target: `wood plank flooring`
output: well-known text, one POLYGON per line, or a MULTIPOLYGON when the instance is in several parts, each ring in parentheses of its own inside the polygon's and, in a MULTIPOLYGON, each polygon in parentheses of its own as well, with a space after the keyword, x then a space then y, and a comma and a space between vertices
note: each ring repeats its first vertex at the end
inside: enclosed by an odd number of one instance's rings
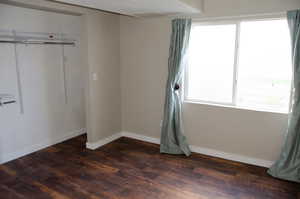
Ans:
POLYGON ((258 167, 197 154, 193 154, 189 157, 160 154, 158 145, 148 143, 126 138, 121 138, 94 151, 85 148, 86 136, 81 136, 10 162, 0 166, 0 199, 48 199, 52 198, 63 199, 295 199, 300 198, 300 184, 274 179, 267 175, 265 168, 258 167))

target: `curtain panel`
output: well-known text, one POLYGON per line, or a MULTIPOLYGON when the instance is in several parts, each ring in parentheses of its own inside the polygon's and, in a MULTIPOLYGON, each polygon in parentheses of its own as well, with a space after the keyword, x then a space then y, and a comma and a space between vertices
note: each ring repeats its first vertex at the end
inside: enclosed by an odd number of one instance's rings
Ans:
POLYGON ((170 46, 169 50, 168 69, 168 76, 166 88, 165 101, 163 122, 161 132, 161 140, 160 151, 161 153, 176 154, 184 154, 188 157, 191 153, 188 143, 183 133, 182 114, 181 106, 182 104, 179 90, 180 90, 184 68, 187 62, 187 51, 189 43, 190 34, 191 26, 191 19, 176 19, 172 21, 172 32, 170 46))
POLYGON ((292 107, 289 116, 288 126, 287 133, 284 145, 279 159, 275 163, 268 171, 269 174, 275 177, 287 180, 296 182, 300 182, 300 10, 293 11, 289 11, 287 14, 289 27, 291 35, 292 49, 293 78, 293 82, 294 90, 293 88, 292 107))

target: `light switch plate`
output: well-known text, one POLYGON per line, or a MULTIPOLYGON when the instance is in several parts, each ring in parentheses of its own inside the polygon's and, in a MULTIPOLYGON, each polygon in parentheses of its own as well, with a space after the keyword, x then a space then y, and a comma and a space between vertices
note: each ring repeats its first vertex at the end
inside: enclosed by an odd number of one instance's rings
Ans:
POLYGON ((97 79, 98 81, 98 77, 97 73, 92 73, 92 80, 96 81, 97 79))

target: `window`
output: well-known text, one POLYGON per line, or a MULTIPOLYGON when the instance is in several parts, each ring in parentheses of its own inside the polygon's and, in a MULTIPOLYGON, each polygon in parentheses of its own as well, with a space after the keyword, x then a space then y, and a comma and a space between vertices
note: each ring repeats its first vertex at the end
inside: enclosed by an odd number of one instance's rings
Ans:
POLYGON ((290 95, 292 71, 290 37, 286 19, 278 19, 276 20, 240 21, 235 23, 203 25, 199 24, 193 24, 190 41, 189 56, 189 63, 186 71, 185 90, 185 100, 228 105, 258 110, 266 110, 278 112, 287 112, 290 104, 290 95))

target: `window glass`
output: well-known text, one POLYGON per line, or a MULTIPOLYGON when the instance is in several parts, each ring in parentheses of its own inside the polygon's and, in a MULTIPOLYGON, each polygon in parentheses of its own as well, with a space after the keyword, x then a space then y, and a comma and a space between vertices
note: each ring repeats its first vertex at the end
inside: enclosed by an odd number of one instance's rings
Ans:
POLYGON ((188 74, 188 86, 187 99, 196 99, 204 101, 212 101, 224 103, 232 103, 233 87, 233 79, 235 46, 236 34, 236 25, 230 25, 218 25, 198 26, 194 26, 191 33, 190 46, 189 53, 190 51, 188 74))
POLYGON ((265 21, 243 22, 241 24, 239 63, 238 85, 237 96, 237 103, 239 106, 283 111, 288 112, 291 83, 291 69, 291 51, 289 33, 286 20, 272 20, 270 21, 265 21))
POLYGON ((191 33, 189 53, 189 63, 186 71, 185 92, 185 99, 191 101, 198 101, 208 103, 230 104, 234 106, 259 110, 267 110, 281 112, 288 112, 290 101, 291 80, 292 76, 291 49, 289 30, 286 19, 273 20, 243 21, 234 24, 208 25, 194 24, 191 33), (236 44, 239 40, 239 45, 236 44))

